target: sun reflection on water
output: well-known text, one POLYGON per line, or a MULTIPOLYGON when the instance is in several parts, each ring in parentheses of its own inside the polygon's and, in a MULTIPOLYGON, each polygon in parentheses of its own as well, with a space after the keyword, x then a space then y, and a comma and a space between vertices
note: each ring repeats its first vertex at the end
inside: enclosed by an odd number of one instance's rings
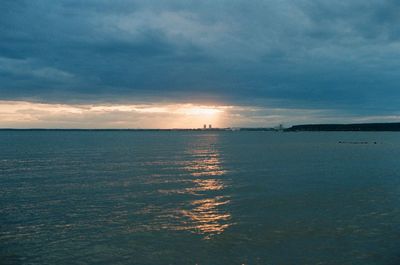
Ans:
POLYGON ((184 192, 197 196, 187 204, 185 209, 180 210, 182 222, 182 229, 191 231, 191 232, 203 235, 205 239, 210 239, 212 236, 223 233, 228 227, 232 225, 231 218, 231 214, 226 210, 226 206, 230 203, 229 197, 223 194, 228 185, 223 177, 226 173, 221 164, 220 155, 214 144, 217 139, 215 135, 208 135, 206 143, 200 146, 193 146, 188 150, 188 154, 194 158, 185 169, 194 179, 191 180, 192 187, 186 188, 184 192))
POLYGON ((191 230, 196 233, 203 234, 205 237, 205 239, 210 239, 214 235, 220 234, 231 225, 230 221, 231 217, 230 213, 224 212, 218 208, 222 205, 226 205, 231 201, 223 196, 216 196, 218 197, 192 201, 191 205, 195 207, 190 210, 182 210, 183 216, 187 217, 191 222, 186 223, 186 230, 191 230))
POLYGON ((143 181, 150 187, 155 187, 155 194, 148 191, 147 196, 152 196, 151 201, 144 203, 142 208, 136 212, 141 221, 139 225, 132 227, 130 231, 157 231, 161 230, 186 231, 199 235, 204 239, 208 240, 224 232, 233 224, 231 214, 228 210, 231 202, 228 192, 230 183, 227 177, 227 171, 223 166, 221 155, 218 148, 218 134, 207 134, 199 135, 189 143, 183 152, 173 158, 161 156, 149 163, 143 164, 144 168, 151 168, 154 173, 143 181))

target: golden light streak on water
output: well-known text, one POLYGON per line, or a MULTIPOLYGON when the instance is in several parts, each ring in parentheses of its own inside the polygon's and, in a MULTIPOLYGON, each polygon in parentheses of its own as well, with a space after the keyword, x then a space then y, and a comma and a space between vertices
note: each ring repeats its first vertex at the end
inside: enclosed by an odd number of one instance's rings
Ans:
POLYGON ((195 199, 190 202, 190 208, 181 210, 184 221, 183 223, 184 229, 204 236, 204 239, 210 239, 214 236, 223 233, 226 229, 232 225, 231 218, 231 214, 226 210, 226 206, 230 203, 228 196, 224 195, 224 189, 228 186, 224 180, 223 177, 226 172, 221 165, 220 155, 214 145, 218 139, 216 135, 207 135, 206 147, 197 148, 195 147, 188 152, 196 158, 186 168, 190 175, 197 178, 192 180, 193 187, 185 189, 187 193, 198 195, 200 199, 195 199))

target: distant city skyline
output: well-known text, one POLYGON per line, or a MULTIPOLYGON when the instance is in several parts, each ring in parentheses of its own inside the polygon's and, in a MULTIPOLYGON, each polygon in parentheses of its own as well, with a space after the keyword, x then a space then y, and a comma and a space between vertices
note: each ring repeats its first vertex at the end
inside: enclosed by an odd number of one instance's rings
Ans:
POLYGON ((221 1, 192 1, 182 0, 162 1, 124 0, 114 1, 92 0, 85 1, 49 0, 26 1, 22 0, 0 1, 0 127, 27 128, 37 127, 56 128, 201 128, 204 123, 216 127, 268 127, 306 123, 400 122, 400 97, 398 92, 400 55, 400 34, 398 30, 400 3, 394 1, 356 0, 344 2, 335 2, 323 0, 221 1))

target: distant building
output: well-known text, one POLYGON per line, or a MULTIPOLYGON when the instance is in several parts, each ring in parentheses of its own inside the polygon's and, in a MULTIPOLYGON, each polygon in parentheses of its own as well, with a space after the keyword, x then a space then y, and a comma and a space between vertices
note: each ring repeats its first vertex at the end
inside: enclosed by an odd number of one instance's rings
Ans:
POLYGON ((209 129, 212 129, 212 125, 210 123, 209 125, 209 129))
POLYGON ((207 125, 205 124, 204 123, 203 129, 207 129, 207 125))

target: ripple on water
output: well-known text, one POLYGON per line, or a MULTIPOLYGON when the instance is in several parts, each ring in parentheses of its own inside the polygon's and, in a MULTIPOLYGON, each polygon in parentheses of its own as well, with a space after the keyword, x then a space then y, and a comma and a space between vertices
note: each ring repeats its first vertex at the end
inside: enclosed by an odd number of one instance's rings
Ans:
POLYGON ((147 223, 141 227, 144 229, 157 230, 165 229, 177 231, 189 231, 195 234, 201 235, 205 239, 209 239, 216 235, 223 233, 226 229, 232 225, 232 215, 226 208, 230 202, 229 196, 226 193, 226 189, 229 185, 225 178, 227 171, 223 168, 219 152, 212 143, 216 139, 212 138, 203 145, 189 146, 181 158, 185 162, 173 162, 172 166, 162 162, 155 162, 149 166, 160 166, 167 168, 174 166, 176 171, 174 175, 180 178, 169 182, 164 179, 170 175, 160 175, 156 178, 159 180, 158 184, 162 184, 160 180, 164 178, 162 187, 157 190, 160 201, 170 201, 173 196, 175 203, 167 205, 147 205, 138 213, 142 215, 147 215, 147 219, 151 224, 147 223), (168 183, 173 185, 165 185, 168 183))

